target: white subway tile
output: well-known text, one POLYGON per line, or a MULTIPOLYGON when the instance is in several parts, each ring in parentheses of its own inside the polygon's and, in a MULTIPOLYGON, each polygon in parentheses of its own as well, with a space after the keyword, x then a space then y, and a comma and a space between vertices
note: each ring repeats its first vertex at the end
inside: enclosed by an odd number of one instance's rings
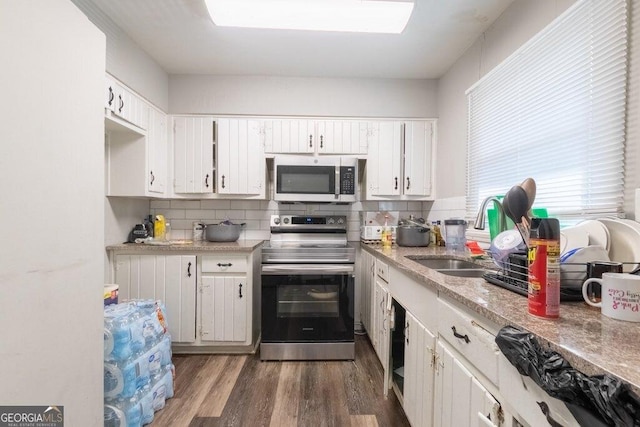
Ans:
POLYGON ((150 208, 153 209, 167 209, 171 207, 171 202, 168 200, 151 200, 150 203, 150 208))
POLYGON ((171 208, 174 209, 200 209, 201 205, 201 204, 200 200, 171 200, 171 208))
POLYGON ((225 209, 229 209, 230 207, 230 200, 201 200, 201 209, 210 209, 214 210, 225 209))
POLYGON ((216 210, 206 210, 185 210, 185 219, 198 220, 211 220, 216 219, 216 210))

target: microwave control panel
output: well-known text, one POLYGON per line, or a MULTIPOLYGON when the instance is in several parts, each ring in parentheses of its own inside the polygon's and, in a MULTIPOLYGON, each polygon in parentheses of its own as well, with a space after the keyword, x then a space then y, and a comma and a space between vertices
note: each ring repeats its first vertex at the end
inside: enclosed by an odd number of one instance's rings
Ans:
POLYGON ((352 166, 340 166, 340 194, 347 194, 351 195, 355 194, 356 172, 356 168, 352 166))

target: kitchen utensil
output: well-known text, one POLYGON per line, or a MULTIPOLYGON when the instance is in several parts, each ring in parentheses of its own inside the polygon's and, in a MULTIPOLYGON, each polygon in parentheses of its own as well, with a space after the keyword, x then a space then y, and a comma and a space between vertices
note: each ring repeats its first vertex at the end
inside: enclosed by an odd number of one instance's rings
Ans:
POLYGON ((425 247, 429 245, 431 236, 431 229, 425 224, 409 219, 400 220, 396 229, 396 242, 398 246, 415 247, 425 247))
POLYGON ((503 202, 503 207, 507 216, 512 219, 521 235, 526 245, 528 246, 529 235, 529 224, 526 216, 529 209, 529 202, 527 194, 523 188, 518 185, 511 188, 505 195, 503 202))
POLYGON ((640 276, 623 273, 603 273, 602 278, 592 278, 585 281, 582 287, 583 298, 587 304, 596 307, 600 307, 603 315, 616 319, 633 322, 640 322, 640 276), (598 283, 602 286, 601 301, 596 303, 590 299, 588 293, 588 288, 591 283, 598 283))
POLYGON ((205 237, 207 241, 214 242, 235 242, 239 237, 241 229, 246 223, 234 224, 229 221, 225 221, 218 224, 206 224, 205 229, 205 237))
POLYGON ((527 212, 531 212, 532 206, 535 200, 536 192, 536 185, 535 181, 531 178, 526 178, 520 185, 525 191, 527 195, 528 201, 528 207, 527 212))

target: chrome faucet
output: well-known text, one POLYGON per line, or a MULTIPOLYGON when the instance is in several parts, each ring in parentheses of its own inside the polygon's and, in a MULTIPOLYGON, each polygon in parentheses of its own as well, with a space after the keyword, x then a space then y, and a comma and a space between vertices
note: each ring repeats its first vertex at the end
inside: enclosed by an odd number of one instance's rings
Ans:
POLYGON ((485 211, 487 206, 489 202, 493 201, 495 206, 497 206, 498 210, 499 224, 499 233, 507 229, 506 217, 503 206, 498 198, 494 196, 490 196, 483 200, 483 201, 474 223, 474 228, 480 230, 485 230, 485 211))

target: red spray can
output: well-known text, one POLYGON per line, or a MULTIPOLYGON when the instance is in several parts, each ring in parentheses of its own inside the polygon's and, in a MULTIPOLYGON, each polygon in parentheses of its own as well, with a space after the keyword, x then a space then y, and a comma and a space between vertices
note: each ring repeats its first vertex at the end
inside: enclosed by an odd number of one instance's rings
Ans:
POLYGON ((528 312, 534 315, 546 318, 558 318, 560 301, 560 230, 559 221, 554 218, 532 218, 528 252, 528 312))

